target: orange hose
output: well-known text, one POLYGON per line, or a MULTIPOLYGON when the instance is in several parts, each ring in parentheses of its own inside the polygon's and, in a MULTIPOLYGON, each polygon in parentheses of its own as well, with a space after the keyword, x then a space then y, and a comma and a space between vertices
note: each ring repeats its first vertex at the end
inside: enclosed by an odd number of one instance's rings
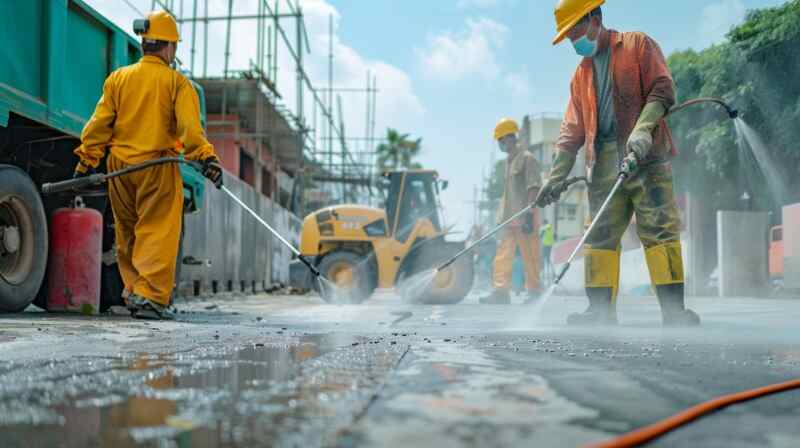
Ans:
POLYGON ((789 381, 719 397, 692 407, 656 423, 633 431, 608 441, 587 445, 586 448, 616 448, 637 447, 664 435, 689 423, 694 420, 729 406, 735 404, 777 393, 800 388, 800 379, 789 381))

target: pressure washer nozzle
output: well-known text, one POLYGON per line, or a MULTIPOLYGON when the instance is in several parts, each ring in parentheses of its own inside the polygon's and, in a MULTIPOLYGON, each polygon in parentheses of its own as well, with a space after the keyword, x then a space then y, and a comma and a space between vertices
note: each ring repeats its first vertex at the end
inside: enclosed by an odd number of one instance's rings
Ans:
POLYGON ((317 268, 305 257, 299 254, 298 258, 312 273, 315 277, 319 277, 322 275, 321 274, 317 268))
POLYGON ((728 112, 729 116, 731 119, 735 119, 738 118, 739 114, 739 111, 735 109, 731 108, 728 108, 728 112))

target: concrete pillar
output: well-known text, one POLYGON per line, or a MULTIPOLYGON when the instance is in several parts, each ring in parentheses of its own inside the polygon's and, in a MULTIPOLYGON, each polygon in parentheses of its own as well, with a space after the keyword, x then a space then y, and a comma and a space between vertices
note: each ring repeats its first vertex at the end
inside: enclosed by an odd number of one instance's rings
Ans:
POLYGON ((684 238, 684 251, 687 295, 694 296, 703 296, 715 293, 708 288, 710 276, 717 265, 717 238, 716 213, 706 199, 701 195, 686 193, 686 232, 684 238))
POLYGON ((783 230, 784 266, 784 287, 788 289, 800 289, 800 203, 784 207, 782 216, 783 230))
POLYGON ((757 212, 744 212, 718 211, 717 216, 717 227, 719 282, 719 297, 749 297, 764 295, 768 290, 769 277, 768 272, 768 241, 769 217, 767 213, 757 212))

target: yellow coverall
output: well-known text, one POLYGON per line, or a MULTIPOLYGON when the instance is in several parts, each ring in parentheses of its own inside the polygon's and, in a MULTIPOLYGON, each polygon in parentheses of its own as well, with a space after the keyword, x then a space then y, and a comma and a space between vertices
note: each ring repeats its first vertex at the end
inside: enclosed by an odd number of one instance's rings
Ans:
MULTIPOLYGON (((118 69, 106 79, 101 97, 91 118, 83 129, 80 147, 74 150, 83 165, 97 168, 109 147, 108 171, 116 171, 129 165, 178 154, 177 143, 181 141, 187 160, 204 160, 216 157, 213 146, 208 142, 200 121, 200 109, 197 93, 186 77, 171 68, 159 57, 146 55, 137 63, 118 69)), ((176 262, 179 246, 183 200, 182 180, 177 164, 168 164, 154 167, 109 181, 109 194, 114 215, 119 268, 126 290, 162 305, 168 306, 175 279, 176 262)))
MULTIPOLYGON (((540 252, 538 232, 534 227, 532 234, 525 234, 520 223, 513 223, 503 232, 498 245, 494 263, 493 284, 494 290, 506 291, 511 290, 513 263, 517 248, 519 247, 524 266, 525 278, 525 287, 530 292, 539 291, 540 252)), ((498 223, 506 220, 529 204, 531 196, 541 187, 541 170, 533 154, 523 149, 519 149, 513 154, 509 154, 506 167, 505 189, 500 212, 498 216, 498 223)))

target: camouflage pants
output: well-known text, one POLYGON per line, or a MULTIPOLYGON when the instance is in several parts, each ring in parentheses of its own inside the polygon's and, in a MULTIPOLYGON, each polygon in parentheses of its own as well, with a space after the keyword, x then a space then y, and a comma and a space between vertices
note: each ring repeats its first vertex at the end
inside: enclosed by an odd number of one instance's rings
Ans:
MULTIPOLYGON (((622 237, 635 214, 637 233, 645 249, 679 241, 681 224, 678 209, 674 197, 672 167, 669 161, 642 166, 635 175, 625 181, 614 197, 586 243, 593 249, 613 251, 618 249, 622 237)), ((615 183, 619 170, 619 155, 615 141, 603 145, 597 155, 597 160, 593 170, 592 181, 589 190, 590 213, 593 218, 599 210, 615 183)))

